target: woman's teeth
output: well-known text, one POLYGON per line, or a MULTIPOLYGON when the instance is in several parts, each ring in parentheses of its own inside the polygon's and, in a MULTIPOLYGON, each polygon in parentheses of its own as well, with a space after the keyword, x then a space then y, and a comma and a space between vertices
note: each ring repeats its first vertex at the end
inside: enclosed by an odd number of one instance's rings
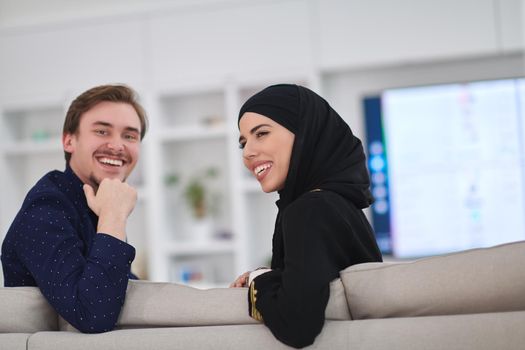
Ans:
POLYGON ((256 167, 255 166, 254 173, 257 178, 258 177, 265 171, 270 168, 271 168, 272 164, 271 163, 267 163, 260 165, 256 167))

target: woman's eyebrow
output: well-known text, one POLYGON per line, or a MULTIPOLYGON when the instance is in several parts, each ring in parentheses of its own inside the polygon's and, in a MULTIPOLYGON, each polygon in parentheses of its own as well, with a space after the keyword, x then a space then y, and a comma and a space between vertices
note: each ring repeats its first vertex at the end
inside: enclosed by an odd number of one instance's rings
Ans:
POLYGON ((271 127, 271 125, 267 124, 261 124, 256 126, 250 130, 250 134, 254 134, 259 128, 267 126, 267 127, 271 127))
MULTIPOLYGON (((271 125, 267 124, 261 124, 256 126, 250 130, 250 134, 254 134, 256 131, 262 127, 271 127, 271 125)), ((239 143, 240 143, 245 140, 245 137, 241 135, 239 138, 239 143)))

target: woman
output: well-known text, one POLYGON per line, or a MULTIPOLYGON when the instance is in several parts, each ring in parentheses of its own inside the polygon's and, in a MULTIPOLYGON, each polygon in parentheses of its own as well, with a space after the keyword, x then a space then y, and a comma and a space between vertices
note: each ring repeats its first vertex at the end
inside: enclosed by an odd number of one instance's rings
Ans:
POLYGON ((306 88, 295 85, 282 84, 268 87, 250 98, 242 107, 239 114, 240 146, 243 150, 244 164, 260 183, 264 192, 278 191, 280 197, 277 203, 278 211, 273 238, 273 251, 271 269, 258 270, 240 275, 231 287, 249 287, 249 312, 252 317, 264 322, 277 339, 288 345, 302 347, 312 344, 323 327, 325 310, 329 296, 329 282, 339 276, 339 271, 353 264, 382 261, 382 257, 369 224, 361 209, 369 206, 372 202, 364 152, 360 140, 354 136, 348 126, 323 98, 306 88))

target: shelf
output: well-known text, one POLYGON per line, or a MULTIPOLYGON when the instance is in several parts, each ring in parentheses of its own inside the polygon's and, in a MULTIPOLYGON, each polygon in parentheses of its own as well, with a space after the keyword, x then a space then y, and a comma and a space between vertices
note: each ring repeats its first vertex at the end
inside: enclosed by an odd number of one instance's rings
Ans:
POLYGON ((234 243, 230 240, 210 240, 206 241, 199 242, 183 241, 173 241, 169 243, 164 245, 164 249, 167 254, 175 256, 178 255, 200 255, 213 254, 232 253, 234 250, 234 243))
POLYGON ((52 139, 40 141, 26 141, 10 142, 3 145, 3 150, 6 155, 35 155, 39 154, 48 153, 63 152, 62 144, 60 139, 56 138, 57 139, 52 139))
POLYGON ((167 141, 186 141, 191 140, 191 141, 224 137, 227 135, 226 127, 223 125, 210 127, 201 125, 192 125, 194 126, 180 127, 174 127, 164 128, 163 130, 159 130, 158 135, 160 140, 167 141))

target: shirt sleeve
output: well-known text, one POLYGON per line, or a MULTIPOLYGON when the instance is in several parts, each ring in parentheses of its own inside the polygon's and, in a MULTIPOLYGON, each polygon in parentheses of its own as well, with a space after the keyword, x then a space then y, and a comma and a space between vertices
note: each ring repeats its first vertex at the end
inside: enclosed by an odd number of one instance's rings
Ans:
POLYGON ((41 291, 48 301, 62 317, 79 330, 86 333, 96 333, 112 330, 116 323, 124 301, 130 267, 135 255, 135 249, 130 245, 112 236, 101 233, 96 234, 90 249, 80 239, 78 214, 75 208, 62 196, 53 193, 38 195, 26 203, 20 216, 15 223, 20 240, 17 246, 18 254, 22 262, 31 273, 41 291))
POLYGON ((320 332, 324 323, 324 315, 329 296, 329 282, 338 276, 338 267, 334 265, 333 256, 337 254, 331 241, 339 221, 338 216, 315 200, 303 200, 301 204, 289 206, 283 217, 284 261, 284 270, 276 269, 261 275, 255 278, 249 289, 249 303, 251 316, 264 322, 277 339, 288 345, 299 348, 312 344, 315 338, 320 332))

